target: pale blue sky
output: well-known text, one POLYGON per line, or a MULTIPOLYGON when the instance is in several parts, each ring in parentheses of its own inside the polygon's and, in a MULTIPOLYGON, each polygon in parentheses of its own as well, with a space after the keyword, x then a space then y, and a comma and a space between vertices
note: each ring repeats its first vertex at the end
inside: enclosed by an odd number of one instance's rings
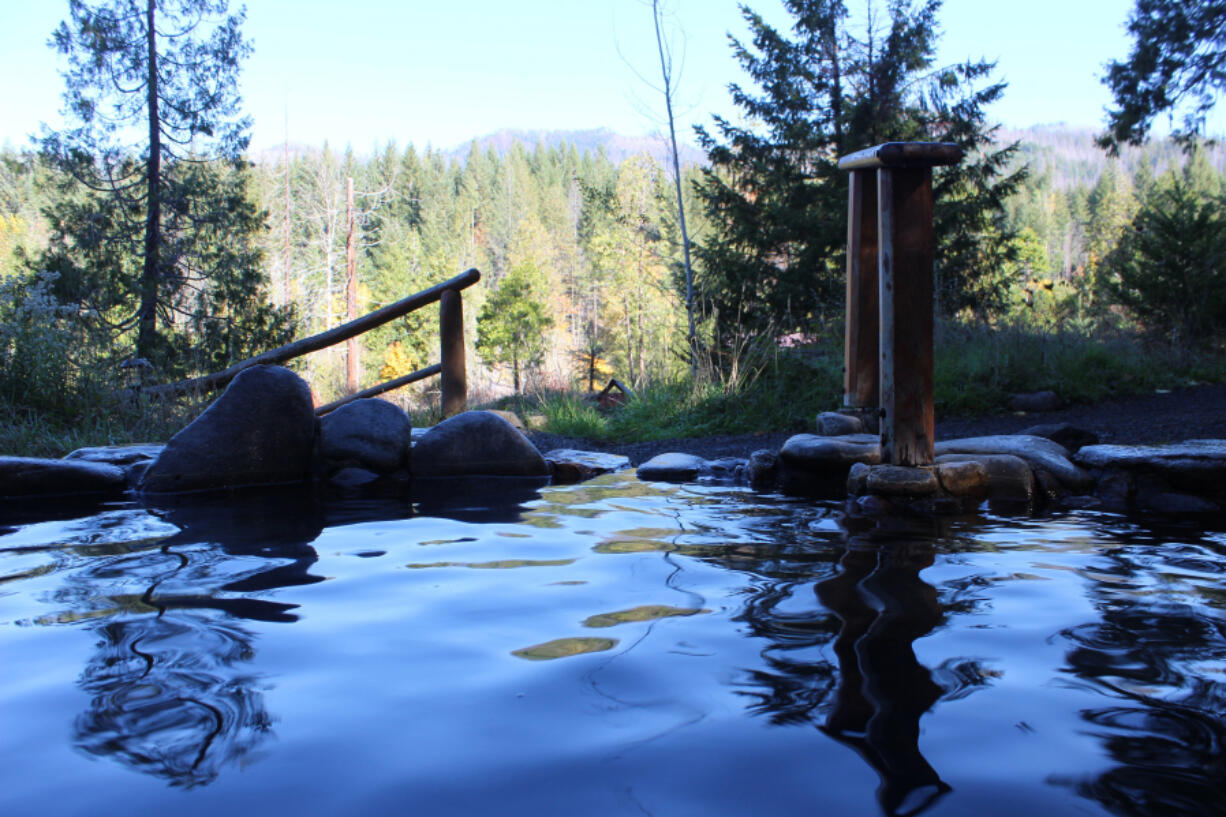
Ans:
MULTIPOLYGON (((564 129, 606 126, 627 134, 649 133, 658 127, 642 110, 644 103, 658 111, 660 99, 636 78, 627 61, 652 79, 657 71, 649 9, 638 0, 407 0, 352 0, 249 0, 245 34, 254 40, 255 52, 243 69, 242 89, 246 112, 254 118, 253 149, 280 144, 287 120, 292 143, 350 145, 361 151, 388 141, 447 147, 503 127, 564 129)), ((1022 3, 987 0, 947 0, 941 14, 943 62, 983 57, 998 60, 998 75, 1010 83, 1004 99, 990 114, 1011 127, 1056 122, 1099 129, 1109 97, 1099 78, 1106 60, 1126 56, 1129 44, 1123 28, 1132 0, 1031 0, 1022 3)), ((62 89, 61 62, 45 42, 68 8, 61 0, 0 0, 0 75, 6 79, 0 106, 0 141, 22 146, 41 122, 56 125, 62 89)), ((678 99, 686 111, 684 137, 691 139, 688 123, 709 121, 712 111, 735 116, 725 88, 729 82, 743 80, 726 40, 726 32, 743 38, 746 31, 735 0, 670 0, 676 29, 684 32, 685 59, 678 99)), ((754 0, 750 6, 781 26, 789 21, 778 0, 754 0)), ((1222 131, 1220 112, 1210 130, 1222 131)))

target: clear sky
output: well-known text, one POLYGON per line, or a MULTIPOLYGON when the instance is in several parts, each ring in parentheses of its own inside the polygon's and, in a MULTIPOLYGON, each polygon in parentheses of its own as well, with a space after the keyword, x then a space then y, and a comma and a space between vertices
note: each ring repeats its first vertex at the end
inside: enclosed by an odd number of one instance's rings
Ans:
MULTIPOLYGON (((660 111, 659 97, 636 77, 632 67, 654 80, 657 70, 649 8, 639 0, 274 0, 249 0, 245 32, 256 48, 243 70, 242 90, 246 112, 254 118, 253 149, 279 145, 287 127, 291 143, 349 145, 360 151, 390 141, 447 147, 501 128, 565 129, 603 127, 634 135, 659 128, 643 110, 660 111)), ((1030 0, 1021 3, 990 0, 947 0, 939 17, 943 31, 940 56, 943 63, 983 57, 998 60, 998 75, 1010 84, 1003 100, 989 114, 1011 127, 1058 122, 1100 129, 1110 97, 1100 80, 1106 60, 1126 57, 1130 45, 1123 27, 1133 0, 1030 0)), ((22 147, 42 123, 57 124, 62 90, 59 57, 45 44, 52 30, 68 13, 63 0, 0 0, 0 75, 6 78, 0 105, 0 142, 22 147)), ((735 0, 670 0, 675 47, 685 55, 678 98, 687 124, 708 121, 713 111, 735 117, 725 86, 742 79, 725 35, 746 36, 735 0)), ((780 0, 752 0, 749 5, 777 24, 788 25, 780 0)))

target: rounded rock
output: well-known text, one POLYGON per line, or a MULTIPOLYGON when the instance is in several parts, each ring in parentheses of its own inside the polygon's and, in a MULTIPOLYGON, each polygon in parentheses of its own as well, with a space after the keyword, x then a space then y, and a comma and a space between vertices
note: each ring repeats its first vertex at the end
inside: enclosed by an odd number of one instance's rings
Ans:
POLYGON ((381 474, 391 473, 401 468, 407 461, 412 444, 412 424, 408 415, 399 407, 387 401, 374 398, 353 401, 324 416, 320 423, 320 453, 325 460, 340 467, 355 466, 381 474))
POLYGON ((467 411, 450 418, 434 426, 418 440, 411 458, 411 470, 414 477, 492 476, 538 477, 549 476, 549 467, 542 455, 527 438, 502 417, 487 411, 467 411))

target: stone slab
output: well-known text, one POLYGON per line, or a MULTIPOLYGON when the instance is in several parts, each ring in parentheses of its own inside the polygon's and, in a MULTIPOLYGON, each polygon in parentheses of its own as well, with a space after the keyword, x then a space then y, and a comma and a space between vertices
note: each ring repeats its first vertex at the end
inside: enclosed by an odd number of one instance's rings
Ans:
POLYGON ((124 469, 115 465, 78 459, 71 460, 16 457, 0 457, 0 497, 68 496, 86 494, 121 495, 126 487, 126 475, 124 469))
POLYGON ((936 456, 947 454, 1004 454, 1016 456, 1028 462, 1032 467, 1046 470, 1065 486, 1076 491, 1086 490, 1094 484, 1092 474, 1070 461, 1067 449, 1053 441, 1042 437, 1027 435, 998 435, 945 441, 934 444, 936 456))
POLYGON ((630 467, 630 460, 625 456, 601 452, 592 452, 573 449, 554 449, 544 453, 544 458, 553 467, 553 480, 558 483, 573 483, 587 480, 599 475, 630 467))

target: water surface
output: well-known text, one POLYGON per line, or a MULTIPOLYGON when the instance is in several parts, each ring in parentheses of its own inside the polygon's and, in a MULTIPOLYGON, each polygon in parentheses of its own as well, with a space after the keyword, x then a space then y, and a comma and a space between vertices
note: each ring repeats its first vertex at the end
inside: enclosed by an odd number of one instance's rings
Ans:
POLYGON ((324 504, 280 498, 151 509, 120 505, 58 513, 8 508, 0 531, 0 815, 244 813, 270 807, 296 814, 770 815, 975 814, 1226 814, 1226 625, 1226 533, 1084 512, 1035 519, 976 516, 938 522, 848 520, 840 504, 793 500, 729 487, 660 485, 615 473, 584 484, 523 492, 500 503, 466 499, 421 508, 394 502, 324 504))

